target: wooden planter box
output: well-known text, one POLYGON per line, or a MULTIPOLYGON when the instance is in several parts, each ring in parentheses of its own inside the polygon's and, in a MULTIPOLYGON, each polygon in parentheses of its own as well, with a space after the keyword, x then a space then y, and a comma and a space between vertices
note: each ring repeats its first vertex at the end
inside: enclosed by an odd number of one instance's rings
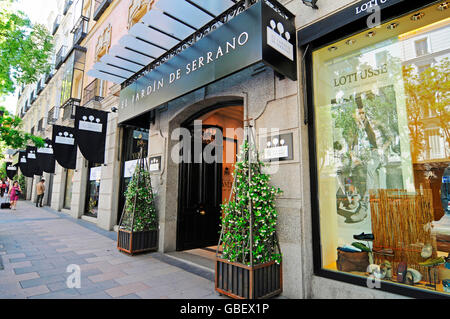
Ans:
POLYGON ((120 229, 118 231, 118 249, 129 254, 133 255, 135 254, 153 250, 156 251, 158 248, 158 230, 153 230, 141 232, 133 232, 120 229))
POLYGON ((236 299, 263 299, 272 297, 281 294, 283 289, 282 285, 283 281, 282 274, 282 264, 278 265, 274 262, 258 265, 252 267, 237 263, 233 263, 223 259, 217 258, 215 268, 215 290, 220 293, 236 299))

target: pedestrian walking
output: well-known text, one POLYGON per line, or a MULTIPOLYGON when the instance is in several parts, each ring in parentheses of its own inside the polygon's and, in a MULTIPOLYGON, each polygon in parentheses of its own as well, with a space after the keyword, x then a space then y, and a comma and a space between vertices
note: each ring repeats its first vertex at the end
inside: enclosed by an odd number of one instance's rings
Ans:
POLYGON ((43 207, 43 203, 42 205, 44 195, 45 193, 45 179, 41 179, 39 183, 37 183, 36 188, 37 199, 36 202, 36 207, 43 207))
POLYGON ((8 193, 10 195, 11 207, 12 210, 16 210, 17 201, 19 200, 19 196, 22 194, 22 190, 21 189, 18 181, 14 181, 13 185, 10 189, 8 193))

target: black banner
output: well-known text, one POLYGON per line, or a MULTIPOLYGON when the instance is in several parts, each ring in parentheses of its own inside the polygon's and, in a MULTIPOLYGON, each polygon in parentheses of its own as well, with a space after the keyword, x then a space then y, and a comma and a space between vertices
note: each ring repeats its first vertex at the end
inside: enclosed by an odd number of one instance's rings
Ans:
POLYGON ((53 125, 52 140, 54 155, 55 160, 64 168, 69 169, 76 169, 77 145, 75 139, 75 130, 74 128, 56 125, 53 125))
POLYGON ((37 154, 36 152, 37 157, 36 159, 39 167, 45 172, 47 173, 54 174, 55 172, 55 160, 52 140, 46 138, 44 147, 42 148, 37 149, 37 154))
POLYGON ((18 171, 18 165, 12 165, 12 163, 10 162, 6 162, 6 171, 7 177, 11 180, 13 180, 16 175, 17 175, 18 171))
POLYGON ((108 114, 107 112, 83 107, 77 107, 75 114, 75 134, 76 142, 83 156, 90 162, 98 164, 103 164, 105 161, 105 152, 106 138, 108 114))
POLYGON ((293 81, 297 80, 296 38, 295 33, 294 16, 280 5, 271 7, 264 1, 260 1, 204 37, 166 62, 158 66, 122 90, 120 94, 119 124, 141 115, 162 104, 233 74, 257 63, 262 62, 293 81))
POLYGON ((37 158, 36 156, 37 148, 33 146, 27 146, 26 150, 27 156, 27 163, 30 174, 31 173, 34 175, 42 176, 43 172, 41 168, 40 168, 36 159, 37 158))
POLYGON ((25 177, 29 177, 33 178, 34 177, 34 173, 29 169, 27 159, 27 153, 28 152, 20 150, 22 151, 19 151, 19 162, 18 164, 21 172, 25 177))

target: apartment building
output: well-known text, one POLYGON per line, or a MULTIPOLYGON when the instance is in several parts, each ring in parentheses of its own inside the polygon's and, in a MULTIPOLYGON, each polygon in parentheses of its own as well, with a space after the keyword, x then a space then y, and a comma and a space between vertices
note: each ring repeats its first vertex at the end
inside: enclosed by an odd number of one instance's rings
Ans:
MULTIPOLYGON (((176 132, 183 128, 190 131, 197 121, 202 121, 201 135, 205 146, 220 132, 224 137, 224 149, 237 150, 243 139, 242 135, 226 135, 225 128, 243 129, 249 123, 253 128, 257 145, 272 172, 272 183, 285 192, 277 201, 279 216, 278 234, 283 255, 283 294, 291 298, 355 298, 448 297, 448 272, 442 264, 423 265, 421 250, 431 244, 433 259, 449 254, 449 228, 441 225, 438 232, 424 229, 424 225, 444 220, 447 215, 441 189, 448 180, 442 175, 450 160, 445 126, 439 125, 436 111, 448 117, 448 106, 438 107, 433 98, 428 100, 427 115, 414 119, 414 91, 423 101, 425 92, 410 89, 421 84, 408 76, 407 67, 413 65, 415 74, 425 73, 424 81, 434 76, 426 68, 442 64, 450 51, 448 1, 342 1, 132 0, 74 0, 60 2, 51 27, 55 36, 54 71, 37 84, 23 88, 16 111, 24 118, 25 130, 51 137, 51 123, 74 127, 74 113, 77 106, 109 112, 104 164, 88 162, 78 150, 76 169, 68 170, 57 165, 55 175, 45 175, 51 182, 51 197, 46 201, 52 208, 89 221, 104 229, 113 230, 119 223, 124 203, 124 192, 140 154, 137 142, 140 136, 146 143, 144 155, 152 164, 151 173, 159 216, 159 251, 164 253, 185 252, 211 247, 218 242, 220 207, 231 191, 230 178, 234 161, 223 163, 180 163, 175 160, 180 139, 176 132), (420 274, 420 280, 400 281, 397 269, 406 262, 411 276, 420 274), (366 269, 370 264, 389 269, 392 276, 376 277, 366 269), (359 252, 360 260, 344 249, 359 240, 368 250, 359 252), (378 26, 369 23, 377 5, 384 12, 378 26), (393 222, 388 224, 381 216, 389 216, 393 222), (419 155, 415 146, 421 144, 423 149, 419 155), (417 132, 421 141, 413 142, 417 132)), ((438 76, 434 81, 445 85, 443 78, 438 76)))

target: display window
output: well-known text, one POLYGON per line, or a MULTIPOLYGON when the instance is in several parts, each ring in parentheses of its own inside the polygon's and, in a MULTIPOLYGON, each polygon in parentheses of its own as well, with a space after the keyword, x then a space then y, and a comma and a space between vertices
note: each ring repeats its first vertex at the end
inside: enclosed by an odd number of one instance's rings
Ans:
POLYGON ((436 4, 391 20, 380 26, 318 49, 312 53, 316 164, 322 269, 376 280, 450 296, 450 53, 450 25, 449 10, 444 6, 436 4))
POLYGON ((89 163, 89 169, 87 189, 87 199, 85 209, 85 215, 96 218, 98 217, 98 205, 100 189, 101 177, 101 164, 89 163))

